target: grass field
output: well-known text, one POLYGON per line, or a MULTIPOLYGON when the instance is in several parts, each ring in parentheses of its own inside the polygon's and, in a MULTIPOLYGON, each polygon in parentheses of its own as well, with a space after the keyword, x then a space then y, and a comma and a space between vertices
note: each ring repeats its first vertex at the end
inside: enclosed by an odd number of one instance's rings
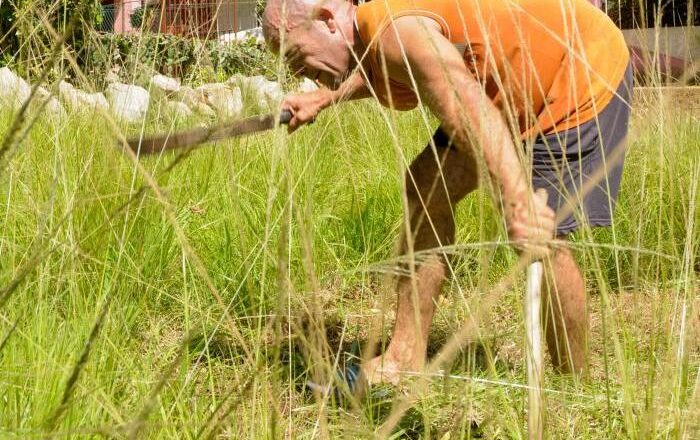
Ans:
MULTIPOLYGON (((4 155, 0 172, 0 438, 371 438, 387 420, 393 404, 402 399, 416 400, 392 431, 391 438, 522 438, 527 434, 522 297, 524 278, 520 273, 501 293, 495 286, 510 273, 517 255, 504 244, 503 229, 486 192, 474 193, 458 207, 458 245, 451 249, 453 275, 439 304, 430 350, 432 354, 469 318, 480 317, 466 348, 427 388, 414 387, 418 379, 409 377, 398 388, 377 390, 361 402, 339 402, 303 389, 307 378, 330 380, 333 367, 353 357, 378 321, 383 337, 390 333, 392 314, 381 298, 391 299, 394 242, 402 225, 402 177, 405 166, 431 135, 418 112, 384 115, 373 105, 360 103, 328 110, 315 124, 289 136, 283 130, 220 143, 181 157, 171 154, 136 162, 113 146, 118 127, 100 115, 77 115, 60 125, 39 120, 22 143, 4 155)), ((700 124, 675 111, 649 112, 637 107, 614 228, 581 232, 573 241, 590 289, 592 375, 581 382, 546 371, 547 434, 552 438, 700 438, 700 124)), ((153 112, 145 130, 165 129, 170 122, 153 112)), ((0 115, 0 135, 6 132, 13 115, 0 115)))

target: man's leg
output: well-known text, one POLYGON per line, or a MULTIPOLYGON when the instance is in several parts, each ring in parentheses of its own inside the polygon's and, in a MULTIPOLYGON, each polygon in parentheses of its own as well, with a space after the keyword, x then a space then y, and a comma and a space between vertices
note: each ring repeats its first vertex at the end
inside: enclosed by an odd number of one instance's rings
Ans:
MULTIPOLYGON (((563 248, 556 250, 553 256, 547 263, 547 267, 543 292, 542 313, 548 348, 555 369, 564 373, 584 374, 587 369, 587 348, 588 318, 585 287, 581 272, 569 248, 563 248)), ((567 237, 558 237, 564 239, 567 237)))
MULTIPOLYGON (((411 229, 403 234, 400 254, 405 255, 438 247, 453 244, 455 234, 454 205, 477 186, 478 178, 477 166, 471 154, 444 147, 433 148, 429 145, 412 163, 406 177, 407 199, 411 229)), ((429 329, 434 313, 434 305, 446 275, 445 260, 439 253, 420 254, 415 259, 415 269, 410 275, 400 276, 397 282, 397 297, 396 319, 391 340, 384 355, 372 359, 363 365, 363 372, 370 383, 385 382, 397 383, 399 376, 396 371, 419 371, 425 364, 429 329)), ((410 271, 412 264, 405 264, 410 271)))
MULTIPOLYGON (((621 179, 625 153, 633 82, 632 69, 629 65, 623 79, 610 103, 602 109, 596 118, 570 130, 545 136, 533 145, 533 185, 537 188, 543 187, 550 191, 550 201, 555 202, 563 208, 565 204, 556 198, 559 193, 571 195, 574 205, 579 205, 578 198, 583 197, 583 210, 589 226, 608 226, 612 224, 613 210, 621 179), (568 159, 562 163, 554 162, 554 156, 568 159), (561 188, 552 187, 552 182, 558 182, 561 188)), ((570 249, 559 249, 550 260, 551 269, 547 274, 543 299, 545 325, 548 346, 555 368, 566 373, 587 373, 587 330, 589 325, 584 281, 570 249)), ((573 214, 569 212, 569 217, 559 224, 560 231, 576 230, 573 214)), ((567 239, 564 233, 560 232, 560 239, 567 239)))

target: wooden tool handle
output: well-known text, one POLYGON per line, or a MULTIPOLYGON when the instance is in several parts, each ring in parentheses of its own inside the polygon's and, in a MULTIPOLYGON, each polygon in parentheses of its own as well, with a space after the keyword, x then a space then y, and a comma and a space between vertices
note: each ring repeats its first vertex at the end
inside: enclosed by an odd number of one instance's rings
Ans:
POLYGON ((525 312, 527 351, 528 391, 528 440, 542 440, 544 428, 543 367, 543 348, 541 311, 542 297, 541 293, 544 269, 542 261, 535 261, 527 267, 527 284, 524 304, 525 312))

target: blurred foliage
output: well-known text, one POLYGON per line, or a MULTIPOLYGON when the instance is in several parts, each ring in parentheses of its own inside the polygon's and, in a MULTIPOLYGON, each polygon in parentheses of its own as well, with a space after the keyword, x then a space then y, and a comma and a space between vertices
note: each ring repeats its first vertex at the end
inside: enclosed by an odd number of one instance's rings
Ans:
POLYGON ((256 19, 259 27, 260 26, 262 25, 262 18, 266 4, 266 0, 256 0, 256 19))
POLYGON ((687 26, 691 25, 700 26, 700 1, 696 0, 608 0, 604 3, 608 14, 618 26, 624 29, 653 27, 659 24, 664 27, 687 26))
POLYGON ((0 63, 6 64, 13 47, 17 47, 17 38, 15 33, 13 30, 15 22, 15 10, 12 3, 9 1, 0 2, 0 54, 3 56, 0 59, 0 63))
POLYGON ((276 76, 276 62, 274 56, 263 47, 257 44, 254 39, 232 43, 222 43, 216 40, 201 40, 157 33, 143 32, 131 34, 105 34, 97 35, 92 43, 92 47, 82 66, 89 77, 96 78, 101 74, 111 70, 121 76, 127 74, 131 77, 121 79, 136 82, 146 82, 151 75, 157 72, 182 78, 189 82, 205 82, 229 77, 234 74, 276 76))
POLYGON ((0 65, 10 65, 20 75, 28 79, 37 77, 47 69, 49 82, 65 78, 77 83, 88 82, 97 88, 102 86, 110 72, 130 81, 139 82, 158 72, 196 82, 210 81, 238 73, 246 75, 261 74, 274 77, 276 69, 274 56, 252 40, 224 44, 216 40, 200 40, 147 31, 151 8, 138 8, 131 17, 133 24, 145 30, 126 35, 99 33, 105 11, 98 0, 6 0, 0 2, 0 65), (63 33, 67 36, 62 55, 57 62, 50 62, 51 48, 63 33))
POLYGON ((133 28, 141 28, 144 21, 144 18, 147 14, 147 8, 140 6, 134 9, 130 17, 130 23, 133 28))
POLYGON ((89 39, 94 30, 102 21, 102 9, 98 0, 64 0, 60 1, 40 0, 15 0, 11 2, 3 2, 0 24, 0 61, 4 65, 11 65, 16 72, 26 78, 38 77, 46 70, 50 81, 62 76, 62 72, 72 59, 80 61, 85 56, 89 39), (54 45, 63 38, 62 55, 51 61, 54 45))
POLYGON ((139 29, 142 31, 158 31, 158 26, 159 18, 161 14, 158 4, 146 4, 139 6, 132 11, 130 18, 130 24, 135 29, 139 29))
POLYGON ((80 58, 84 52, 85 43, 91 32, 102 22, 102 10, 99 0, 13 0, 0 2, 0 58, 4 64, 15 63, 22 75, 30 75, 38 73, 33 68, 41 68, 45 59, 49 56, 51 46, 56 42, 58 34, 65 37, 65 48, 67 52, 73 53, 76 58, 80 58))

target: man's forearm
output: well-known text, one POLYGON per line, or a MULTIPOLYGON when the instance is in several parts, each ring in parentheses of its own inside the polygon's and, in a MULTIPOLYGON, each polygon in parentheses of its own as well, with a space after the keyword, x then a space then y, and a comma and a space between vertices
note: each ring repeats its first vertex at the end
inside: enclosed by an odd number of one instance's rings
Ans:
POLYGON ((476 82, 466 81, 459 75, 455 74, 453 84, 445 83, 432 85, 433 93, 428 98, 430 107, 441 120, 443 129, 449 134, 455 146, 464 151, 472 151, 481 156, 490 175, 497 185, 504 202, 508 204, 516 203, 529 194, 529 188, 525 171, 519 158, 511 135, 502 115, 476 82))
POLYGON ((329 105, 344 101, 356 100, 371 97, 371 94, 362 76, 359 72, 355 72, 342 83, 337 90, 331 92, 330 98, 332 99, 329 105))
MULTIPOLYGON (((501 114, 480 89, 468 98, 466 108, 461 109, 459 120, 472 131, 471 136, 463 132, 462 136, 468 136, 480 146, 483 159, 490 174, 497 183, 505 202, 511 203, 528 194, 529 187, 523 166, 517 154, 513 139, 501 114), (480 105, 473 105, 475 101, 481 101, 480 105), (469 121, 464 121, 465 116, 469 121)), ((464 143, 469 143, 469 139, 464 139, 464 143)))
POLYGON ((317 102, 320 110, 345 101, 357 100, 367 98, 372 96, 363 79, 359 72, 355 72, 350 76, 335 90, 322 88, 315 92, 319 98, 317 102))

